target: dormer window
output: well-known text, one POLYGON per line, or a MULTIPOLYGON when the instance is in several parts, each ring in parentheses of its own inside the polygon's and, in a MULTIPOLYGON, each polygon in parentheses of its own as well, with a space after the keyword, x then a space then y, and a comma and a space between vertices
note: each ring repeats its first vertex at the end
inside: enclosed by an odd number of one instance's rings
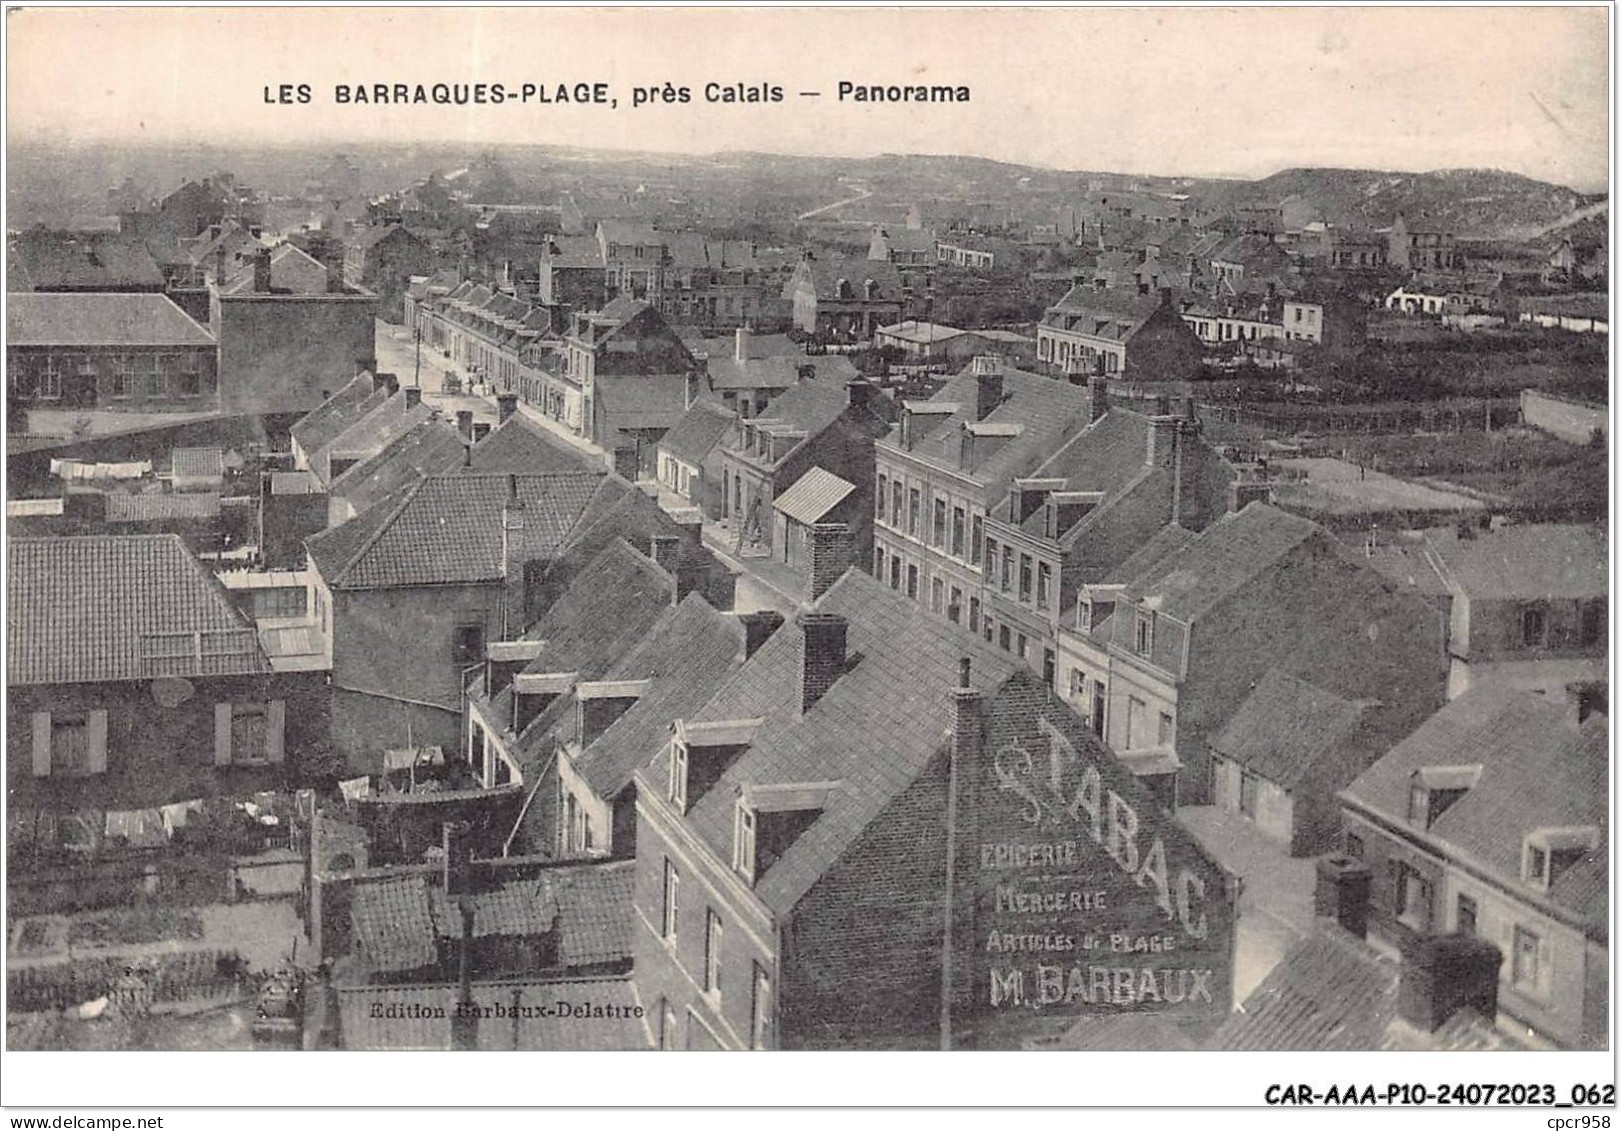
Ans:
POLYGON ((689 750, 685 743, 677 739, 672 741, 669 763, 669 775, 667 796, 670 802, 681 812, 686 812, 687 786, 689 763, 689 750))
POLYGON ((1468 792, 1478 782, 1482 767, 1478 765, 1424 767, 1414 772, 1410 781, 1407 820, 1425 830, 1432 827, 1435 821, 1468 792))
POLYGON ((1140 656, 1151 656, 1153 649, 1154 625, 1154 615, 1151 611, 1139 609, 1136 615, 1134 631, 1134 649, 1140 656))
POLYGON ((756 858, 756 813, 739 799, 736 808, 734 827, 734 845, 733 868, 752 884, 754 879, 754 869, 756 858))
POLYGON ((822 813, 837 782, 808 782, 765 786, 741 785, 735 812, 733 868, 751 884, 764 874, 787 852, 794 842, 822 813))
POLYGON ((1522 852, 1522 878, 1526 884, 1546 891, 1567 871, 1597 850, 1598 834, 1596 827, 1587 826, 1537 829, 1526 836, 1522 852))

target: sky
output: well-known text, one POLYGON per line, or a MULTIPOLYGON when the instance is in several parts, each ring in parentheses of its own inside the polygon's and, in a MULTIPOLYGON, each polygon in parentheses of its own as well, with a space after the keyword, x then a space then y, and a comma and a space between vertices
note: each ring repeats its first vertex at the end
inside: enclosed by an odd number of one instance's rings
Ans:
POLYGON ((689 153, 735 149, 796 154, 960 153, 1049 167, 1155 174, 1261 176, 1289 166, 1328 165, 1413 171, 1461 167, 1498 167, 1591 192, 1608 182, 1610 27, 1605 7, 1425 8, 953 8, 639 9, 391 8, 15 9, 7 12, 7 124, 14 140, 209 142, 223 145, 387 141, 547 144, 689 153), (335 105, 335 83, 607 83, 620 105, 386 106, 335 105), (970 87, 968 104, 863 104, 836 98, 839 81, 883 85, 935 83, 970 87), (781 86, 780 104, 717 104, 703 98, 708 83, 781 86), (633 87, 688 86, 690 103, 631 107, 633 87), (267 105, 263 88, 309 83, 307 105, 267 105))

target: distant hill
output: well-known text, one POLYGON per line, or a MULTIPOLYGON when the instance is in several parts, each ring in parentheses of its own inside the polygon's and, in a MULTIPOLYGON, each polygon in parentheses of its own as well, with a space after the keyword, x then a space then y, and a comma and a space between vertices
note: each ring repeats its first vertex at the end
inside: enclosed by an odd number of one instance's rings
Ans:
POLYGON ((1243 203, 1292 199, 1304 210, 1339 226, 1388 227, 1399 211, 1410 220, 1436 225, 1470 237, 1510 237, 1541 229, 1602 198, 1516 174, 1492 169, 1459 169, 1412 173, 1332 168, 1291 168, 1257 181, 1202 182, 1192 192, 1206 208, 1222 212, 1243 203))

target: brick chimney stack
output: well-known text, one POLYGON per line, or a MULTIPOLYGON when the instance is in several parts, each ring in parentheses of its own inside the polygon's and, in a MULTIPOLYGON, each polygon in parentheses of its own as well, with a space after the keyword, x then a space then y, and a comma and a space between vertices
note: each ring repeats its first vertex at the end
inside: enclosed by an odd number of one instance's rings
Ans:
POLYGON ((1497 1015, 1499 972, 1504 957, 1495 945, 1480 938, 1460 934, 1419 938, 1403 952, 1396 1011, 1402 1020, 1425 1032, 1434 1032, 1462 1008, 1472 1008, 1490 1023, 1497 1015))
POLYGON ((498 414, 498 423, 505 423, 516 412, 518 397, 513 393, 502 393, 497 396, 498 414))
POLYGON ((271 250, 267 248, 262 248, 255 251, 253 270, 253 291, 257 294, 269 294, 271 290, 271 250))
POLYGON ((1334 921, 1342 928, 1359 939, 1366 939, 1371 887, 1371 871, 1360 861, 1346 854, 1331 854, 1318 859, 1316 866, 1316 885, 1314 893, 1314 912, 1316 916, 1334 921))
POLYGON ((802 712, 808 713, 843 673, 847 660, 847 619, 836 614, 809 613, 802 618, 803 647, 802 660, 802 712))

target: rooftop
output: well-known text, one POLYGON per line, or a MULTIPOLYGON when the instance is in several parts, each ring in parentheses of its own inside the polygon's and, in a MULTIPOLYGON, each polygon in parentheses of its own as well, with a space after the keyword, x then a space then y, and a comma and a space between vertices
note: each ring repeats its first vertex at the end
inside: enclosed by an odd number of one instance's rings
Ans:
POLYGON ((1317 758, 1353 738, 1367 703, 1350 701, 1274 668, 1264 675, 1210 745, 1214 751, 1241 764, 1257 775, 1285 788, 1292 788, 1304 780, 1317 758))
POLYGON ((1252 502, 1241 511, 1223 515, 1181 550, 1167 556, 1128 582, 1127 597, 1129 601, 1150 603, 1159 613, 1187 622, 1218 604, 1307 540, 1319 535, 1328 537, 1321 527, 1264 503, 1252 502))
POLYGON ((215 338, 167 297, 161 294, 49 293, 15 293, 7 296, 7 346, 107 347, 128 346, 181 346, 214 347, 215 338))
POLYGON ((1463 592, 1474 598, 1587 598, 1607 596, 1609 577, 1607 547, 1603 532, 1598 527, 1569 524, 1527 524, 1472 531, 1472 537, 1460 538, 1455 527, 1426 531, 1426 540, 1441 564, 1442 570, 1463 592))
POLYGON ((256 673, 269 669, 253 630, 216 580, 206 571, 176 534, 158 535, 104 535, 63 538, 12 538, 7 549, 8 620, 6 678, 9 686, 256 673))

